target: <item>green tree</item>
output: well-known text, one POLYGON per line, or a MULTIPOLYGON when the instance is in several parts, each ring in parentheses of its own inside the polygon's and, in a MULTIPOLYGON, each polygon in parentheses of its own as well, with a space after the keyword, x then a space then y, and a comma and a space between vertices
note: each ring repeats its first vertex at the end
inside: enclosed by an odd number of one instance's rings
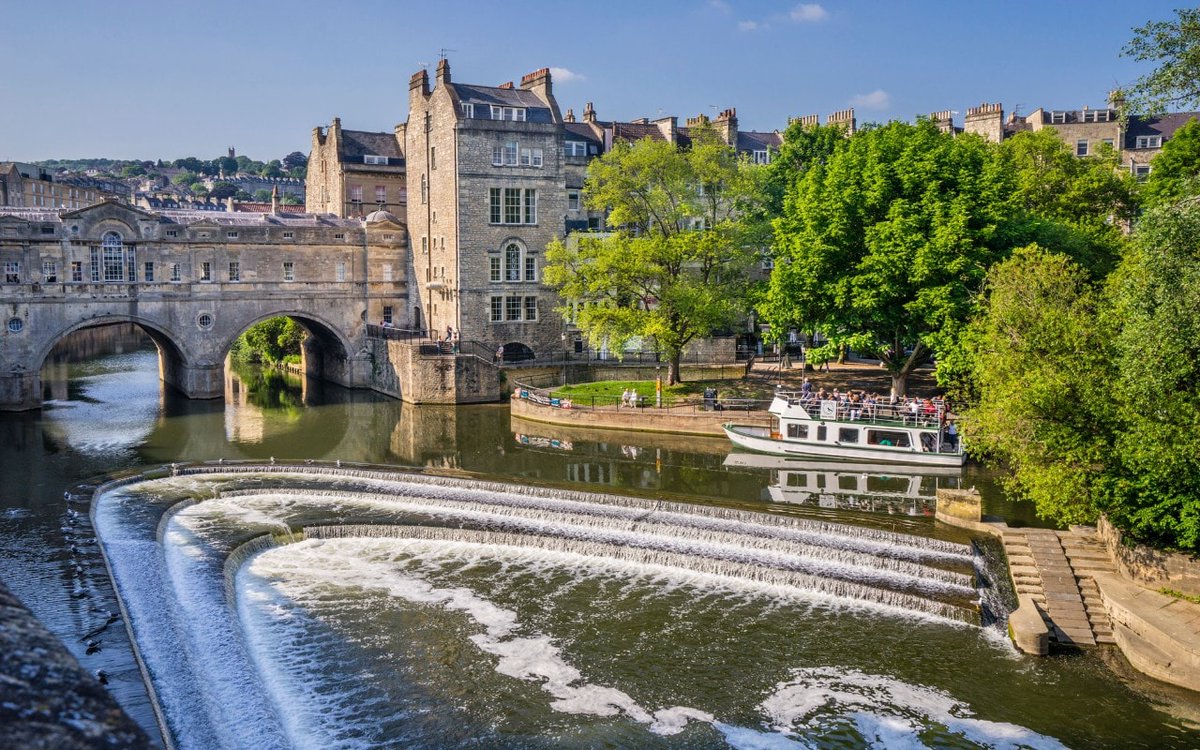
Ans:
POLYGON ((126 166, 122 169, 121 174, 124 177, 130 177, 141 176, 145 174, 145 168, 139 163, 134 163, 126 166))
POLYGON ((193 157, 179 158, 172 162, 171 166, 178 169, 183 169, 193 173, 201 173, 204 169, 205 162, 193 157))
POLYGON ((304 203, 303 199, 296 196, 290 193, 282 193, 280 200, 281 205, 303 205, 304 203))
POLYGON ((213 160, 213 163, 219 172, 230 178, 238 172, 239 166, 237 159, 232 157, 224 156, 213 160))
POLYGON ((915 125, 895 122, 856 135, 824 163, 812 166, 787 192, 782 217, 775 221, 776 260, 768 291, 768 318, 790 306, 830 338, 830 348, 845 346, 880 359, 891 375, 893 392, 903 395, 909 373, 935 356, 953 349, 989 267, 1008 253, 1004 232, 1014 213, 1011 180, 982 139, 971 136, 953 137, 939 132, 933 124, 923 121, 915 125))
POLYGON ((849 143, 845 127, 838 125, 806 125, 793 120, 783 134, 783 141, 778 152, 773 155, 764 183, 765 198, 764 208, 772 218, 781 215, 785 196, 789 187, 802 177, 809 167, 824 163, 838 150, 849 143))
POLYGON ((209 192, 210 197, 220 200, 235 196, 238 192, 238 188, 231 183, 225 182, 217 182, 213 184, 212 188, 209 192))
POLYGON ((306 333, 303 328, 290 318, 276 317, 258 323, 246 330, 233 345, 230 352, 235 359, 245 362, 257 361, 276 366, 290 358, 300 357, 301 347, 306 333))
POLYGON ((204 183, 200 182, 195 182, 189 186, 189 189, 192 194, 197 197, 206 197, 210 195, 210 191, 204 183))
POLYGON ((1163 149, 1152 161, 1152 170, 1143 187, 1146 202, 1150 205, 1176 202, 1187 196, 1200 193, 1200 123, 1194 117, 1163 144, 1163 149))
POLYGON ((1116 432, 1115 453, 1120 456, 1123 470, 1113 485, 1106 509, 1113 522, 1140 539, 1162 546, 1175 546, 1194 551, 1200 547, 1200 304, 1200 198, 1152 209, 1140 220, 1130 250, 1110 281, 1111 310, 1109 317, 1120 330, 1116 338, 1117 399, 1120 406, 1120 429, 1116 432))
POLYGON ((757 262, 763 237, 755 235, 753 222, 748 219, 758 208, 761 174, 707 127, 692 130, 691 148, 682 149, 668 142, 645 139, 633 144, 620 142, 590 165, 584 187, 588 206, 595 210, 609 209, 609 223, 617 229, 606 236, 574 235, 566 243, 555 241, 548 245, 544 281, 557 288, 565 304, 558 312, 573 319, 594 346, 606 346, 619 351, 633 337, 651 338, 668 361, 668 384, 679 383, 681 352, 690 341, 730 326, 744 313, 749 269, 757 262))
POLYGON ((1150 73, 1139 77, 1126 93, 1130 112, 1162 113, 1170 109, 1179 110, 1193 109, 1200 105, 1200 8, 1175 9, 1176 18, 1163 21, 1153 21, 1134 29, 1135 36, 1123 49, 1122 54, 1139 61, 1156 63, 1157 67, 1150 73))
POLYGON ((301 152, 296 151, 288 154, 282 159, 282 166, 293 177, 303 177, 308 164, 308 156, 301 152))
POLYGON ((278 160, 273 160, 261 166, 259 172, 263 177, 276 178, 284 176, 281 162, 278 160))
POLYGON ((1111 466, 1115 411, 1111 368, 1112 340, 1100 323, 1100 296, 1086 269, 1064 256, 1033 245, 1016 251, 1010 258, 993 266, 987 277, 987 304, 964 338, 973 350, 974 380, 979 394, 978 403, 964 414, 961 427, 973 454, 1003 460, 1009 470, 1007 483, 1011 492, 1033 501, 1040 516, 1065 524, 1093 521, 1102 504, 1105 471, 1111 466))
POLYGON ((264 189, 259 189, 253 192, 253 200, 257 202, 263 203, 271 201, 271 191, 264 189))
POLYGON ((172 179, 172 182, 177 185, 191 185, 199 181, 199 177, 193 172, 178 172, 172 179))

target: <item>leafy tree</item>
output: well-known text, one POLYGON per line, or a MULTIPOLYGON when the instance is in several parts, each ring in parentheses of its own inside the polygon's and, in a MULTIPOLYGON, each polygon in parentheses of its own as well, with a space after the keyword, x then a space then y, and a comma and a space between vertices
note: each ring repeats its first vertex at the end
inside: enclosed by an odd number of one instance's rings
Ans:
POLYGON ((205 163, 194 157, 188 157, 180 159, 176 159, 171 166, 178 169, 183 169, 193 173, 199 173, 203 172, 205 163))
POLYGON ((121 171, 121 175, 125 177, 135 177, 144 175, 146 172, 145 168, 139 163, 126 165, 121 171))
POLYGON ((214 163, 219 173, 229 176, 235 175, 239 169, 239 164, 236 158, 225 156, 214 159, 214 163))
POLYGON ((281 163, 279 160, 273 160, 263 165, 259 171, 260 174, 265 177, 276 178, 284 176, 281 163))
POLYGON ((199 177, 195 173, 189 172, 179 172, 172 178, 172 182, 177 185, 191 185, 199 181, 199 177))
POLYGON ((1122 54, 1140 61, 1157 63, 1156 70, 1138 78, 1127 93, 1129 110, 1161 113, 1169 109, 1182 110, 1193 109, 1200 104, 1200 8, 1175 9, 1176 18, 1170 20, 1150 22, 1134 29, 1135 36, 1123 49, 1122 54))
POLYGON ((197 182, 189 185, 190 192, 197 197, 206 197, 210 195, 210 191, 203 182, 197 182))
POLYGON ((1034 502, 1039 515, 1061 523, 1080 523, 1095 520, 1103 490, 1103 469, 1111 465, 1114 422, 1110 365, 1112 356, 1111 339, 1098 323, 1101 299, 1086 270, 1066 257, 1034 245, 1020 249, 992 268, 987 277, 988 300, 982 315, 973 321, 966 338, 973 350, 974 380, 979 392, 978 404, 963 415, 963 431, 973 453, 1003 459, 1010 471, 1007 482, 1011 491, 1034 502))
POLYGON ((306 170, 308 161, 308 156, 302 152, 296 151, 288 154, 282 159, 282 167, 292 174, 302 173, 306 170))
POLYGON ((302 198, 297 197, 290 193, 282 193, 280 200, 281 205, 303 205, 304 202, 302 198))
POLYGON ((812 166, 825 163, 836 151, 848 143, 846 128, 839 125, 804 125, 795 120, 787 127, 778 153, 774 154, 765 179, 764 190, 766 194, 764 207, 770 216, 777 217, 782 213, 784 200, 788 188, 812 166))
POLYGON ((759 258, 752 223, 746 217, 758 208, 760 173, 708 128, 692 129, 692 147, 683 150, 668 142, 645 139, 633 144, 621 142, 590 164, 585 184, 588 206, 595 210, 609 209, 609 222, 618 229, 604 237, 575 235, 566 243, 555 240, 548 246, 544 280, 557 288, 566 304, 558 312, 573 319, 594 346, 606 345, 619 351, 633 337, 651 338, 668 361, 668 384, 679 383, 681 351, 690 341, 731 325, 743 314, 748 271, 759 258))
POLYGON ((225 182, 215 182, 209 192, 210 197, 221 200, 235 196, 238 192, 238 188, 231 183, 225 182))
POLYGON ((787 191, 782 218, 775 220, 776 262, 769 284, 767 312, 792 306, 830 338, 830 348, 844 346, 879 358, 892 376, 893 393, 904 394, 908 375, 935 355, 952 350, 988 268, 1009 251, 1002 229, 1010 223, 1014 212, 1011 180, 982 138, 945 135, 926 120, 916 125, 895 122, 856 135, 823 164, 814 165, 787 191))
POLYGON ((246 330, 234 344, 231 350, 234 359, 245 362, 258 361, 273 365, 284 362, 287 358, 300 356, 301 346, 306 334, 303 328, 290 318, 276 317, 261 322, 246 330))
POLYGON ((1186 196, 1200 194, 1200 123, 1194 117, 1163 144, 1163 149, 1152 161, 1153 168, 1144 186, 1145 201, 1151 205, 1176 202, 1186 196))
POLYGON ((253 192, 253 200, 262 203, 271 201, 271 191, 264 189, 259 189, 253 192))
POLYGON ((1200 386, 1200 245, 1200 199, 1192 198, 1177 204, 1151 210, 1140 220, 1130 251, 1110 280, 1110 318, 1119 329, 1116 341, 1117 389, 1121 430, 1116 431, 1115 452, 1120 456, 1123 470, 1114 484, 1106 509, 1114 523, 1149 543, 1200 550, 1200 386))

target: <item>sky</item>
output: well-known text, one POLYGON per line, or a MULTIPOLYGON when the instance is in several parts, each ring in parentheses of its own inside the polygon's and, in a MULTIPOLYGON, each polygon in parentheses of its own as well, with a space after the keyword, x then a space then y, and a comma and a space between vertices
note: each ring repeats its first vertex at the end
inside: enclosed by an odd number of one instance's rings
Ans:
POLYGON ((854 108, 860 125, 952 109, 959 126, 968 106, 1001 101, 1006 112, 1105 106, 1106 92, 1150 70, 1119 54, 1136 25, 1172 17, 1177 2, 1125 1, 833 0, 800 3, 741 0, 608 0, 604 3, 368 0, 163 2, 159 0, 0 0, 8 62, 0 86, 0 161, 96 157, 135 159, 214 158, 233 145, 238 153, 263 161, 311 148, 311 131, 338 116, 349 129, 387 131, 407 118, 407 81, 423 65, 433 69, 444 50, 455 82, 498 85, 545 66, 551 68, 558 105, 579 115, 590 100, 601 120, 709 114, 735 106, 741 130, 783 130, 789 117, 854 108))

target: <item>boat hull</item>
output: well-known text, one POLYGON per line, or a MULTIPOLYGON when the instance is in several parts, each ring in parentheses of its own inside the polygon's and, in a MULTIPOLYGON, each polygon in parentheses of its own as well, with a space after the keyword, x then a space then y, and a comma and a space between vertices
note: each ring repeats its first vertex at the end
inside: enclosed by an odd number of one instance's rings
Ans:
POLYGON ((723 428, 730 441, 736 446, 755 452, 786 456, 801 456, 848 460, 865 460, 874 463, 961 467, 966 459, 962 453, 938 453, 843 445, 832 443, 802 442, 771 437, 761 426, 725 424, 723 428))

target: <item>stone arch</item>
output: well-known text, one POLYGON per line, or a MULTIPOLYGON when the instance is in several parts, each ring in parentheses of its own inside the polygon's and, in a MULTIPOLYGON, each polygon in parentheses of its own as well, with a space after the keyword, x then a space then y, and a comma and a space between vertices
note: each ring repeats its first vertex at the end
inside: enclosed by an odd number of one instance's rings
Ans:
POLYGON ((42 386, 40 373, 54 347, 69 335, 81 330, 115 324, 130 323, 139 327, 154 343, 158 351, 160 380, 187 393, 185 373, 193 362, 193 355, 182 342, 178 334, 155 322, 139 316, 118 314, 107 314, 102 316, 74 322, 43 340, 34 355, 32 373, 35 378, 34 392, 40 400, 42 386))
POLYGON ((503 362, 508 363, 531 361, 535 359, 535 353, 529 346, 521 342, 508 342, 503 345, 503 362))
POLYGON ((334 382, 351 388, 357 385, 352 369, 351 360, 357 352, 352 341, 346 337, 339 327, 322 316, 308 311, 286 308, 270 312, 258 314, 251 318, 233 323, 228 329, 229 333, 220 344, 218 351, 220 360, 224 361, 234 343, 246 330, 263 321, 278 317, 286 317, 295 321, 309 334, 302 348, 302 363, 306 375, 334 382))

